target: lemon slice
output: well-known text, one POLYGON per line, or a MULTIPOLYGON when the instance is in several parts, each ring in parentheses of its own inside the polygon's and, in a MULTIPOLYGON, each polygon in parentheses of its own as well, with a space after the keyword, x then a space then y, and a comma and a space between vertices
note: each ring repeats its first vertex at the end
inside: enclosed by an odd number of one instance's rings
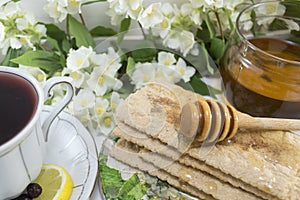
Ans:
POLYGON ((73 187, 73 183, 71 178, 67 171, 62 167, 58 165, 54 164, 44 164, 41 171, 39 175, 35 181, 32 182, 37 183, 42 187, 42 193, 34 200, 68 200, 70 197, 72 193, 73 187))

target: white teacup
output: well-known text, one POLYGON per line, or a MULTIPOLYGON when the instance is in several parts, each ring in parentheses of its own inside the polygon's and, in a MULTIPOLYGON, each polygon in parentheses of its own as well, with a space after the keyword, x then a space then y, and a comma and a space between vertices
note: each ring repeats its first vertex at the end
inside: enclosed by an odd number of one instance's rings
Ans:
POLYGON ((45 144, 47 140, 48 130, 53 120, 71 100, 73 96, 73 88, 67 77, 56 77, 48 80, 42 89, 37 80, 30 75, 15 68, 0 66, 0 199, 8 199, 13 198, 21 194, 30 182, 32 182, 39 174, 43 163, 43 159, 45 155, 45 144), (47 99, 50 91, 53 86, 62 83, 66 85, 66 94, 64 98, 53 110, 47 119, 41 124, 40 119, 45 99, 47 99))

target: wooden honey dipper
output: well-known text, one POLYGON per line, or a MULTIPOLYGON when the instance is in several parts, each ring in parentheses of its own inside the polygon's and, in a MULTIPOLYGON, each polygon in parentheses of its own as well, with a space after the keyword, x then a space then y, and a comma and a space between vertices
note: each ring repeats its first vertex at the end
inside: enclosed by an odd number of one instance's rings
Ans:
POLYGON ((198 97, 197 102, 193 103, 188 103, 183 106, 181 113, 181 120, 180 129, 181 133, 188 137, 195 137, 196 140, 201 142, 206 141, 208 142, 221 141, 225 139, 231 139, 236 133, 239 128, 249 129, 264 130, 300 130, 300 120, 294 119, 288 119, 253 117, 247 114, 238 111, 230 105, 217 101, 201 98, 203 97, 198 97))

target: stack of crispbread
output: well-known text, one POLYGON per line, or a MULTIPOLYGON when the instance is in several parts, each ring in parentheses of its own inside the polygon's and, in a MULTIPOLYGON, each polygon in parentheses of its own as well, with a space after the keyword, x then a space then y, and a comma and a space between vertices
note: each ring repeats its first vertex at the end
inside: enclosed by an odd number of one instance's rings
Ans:
POLYGON ((118 110, 117 115, 119 122, 113 133, 120 138, 110 153, 111 156, 131 166, 147 172, 151 175, 156 176, 177 188, 201 199, 226 199, 230 200, 237 199, 300 199, 300 136, 288 132, 278 131, 253 131, 249 132, 240 130, 234 138, 214 145, 203 143, 196 143, 190 138, 186 137, 179 133, 180 121, 180 112, 183 105, 188 102, 195 102, 198 97, 195 93, 185 90, 178 86, 163 83, 151 83, 128 97, 124 103, 118 110))

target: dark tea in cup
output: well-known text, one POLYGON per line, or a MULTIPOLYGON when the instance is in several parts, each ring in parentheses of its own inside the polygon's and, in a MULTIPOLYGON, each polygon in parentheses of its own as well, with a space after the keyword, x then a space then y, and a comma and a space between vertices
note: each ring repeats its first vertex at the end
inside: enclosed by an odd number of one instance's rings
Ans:
POLYGON ((22 130, 31 119, 35 112, 38 101, 38 97, 36 91, 31 83, 22 77, 14 74, 4 72, 0 72, 0 145, 1 145, 13 138, 17 134, 22 130))

